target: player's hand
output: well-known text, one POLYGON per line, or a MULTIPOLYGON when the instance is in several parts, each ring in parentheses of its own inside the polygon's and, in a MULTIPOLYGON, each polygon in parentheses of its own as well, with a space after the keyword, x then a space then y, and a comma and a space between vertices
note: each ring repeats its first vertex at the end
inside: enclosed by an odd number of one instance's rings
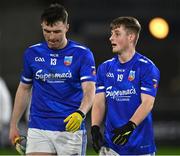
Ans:
POLYGON ((79 110, 77 110, 77 111, 69 115, 64 121, 65 122, 67 122, 66 127, 66 131, 70 132, 74 132, 78 130, 80 127, 82 122, 85 117, 85 114, 79 110))
POLYGON ((127 143, 130 136, 136 127, 136 124, 131 121, 129 121, 129 122, 121 127, 117 128, 112 131, 114 134, 114 135, 112 139, 113 143, 117 145, 122 145, 122 146, 126 144, 127 143))
POLYGON ((102 135, 100 131, 100 127, 96 125, 95 125, 91 127, 92 142, 93 147, 96 153, 98 153, 103 143, 103 140, 102 135))
POLYGON ((15 147, 18 153, 22 155, 25 155, 26 149, 26 137, 24 136, 19 136, 21 137, 16 137, 14 141, 15 143, 15 147))
POLYGON ((17 127, 15 126, 10 126, 9 135, 9 139, 11 142, 13 146, 15 143, 15 138, 20 137, 19 131, 17 127))

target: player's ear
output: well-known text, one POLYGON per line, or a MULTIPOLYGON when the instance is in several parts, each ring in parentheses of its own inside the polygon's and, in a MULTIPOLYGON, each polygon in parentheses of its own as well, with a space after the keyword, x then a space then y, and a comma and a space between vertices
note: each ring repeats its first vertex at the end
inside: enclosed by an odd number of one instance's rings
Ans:
POLYGON ((134 41, 136 37, 137 36, 133 33, 129 33, 129 38, 130 42, 134 42, 134 41))
POLYGON ((41 21, 41 26, 45 25, 45 22, 43 21, 41 21))
POLYGON ((66 24, 66 29, 68 32, 69 28, 69 24, 66 24))

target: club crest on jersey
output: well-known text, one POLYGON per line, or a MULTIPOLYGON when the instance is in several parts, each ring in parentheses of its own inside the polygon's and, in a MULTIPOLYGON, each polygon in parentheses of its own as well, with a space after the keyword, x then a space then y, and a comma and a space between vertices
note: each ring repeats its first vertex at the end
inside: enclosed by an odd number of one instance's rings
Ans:
POLYGON ((128 79, 129 81, 133 81, 135 78, 135 71, 133 71, 131 70, 129 74, 128 79))
POLYGON ((64 64, 67 66, 71 65, 73 57, 74 56, 65 56, 64 59, 64 64))

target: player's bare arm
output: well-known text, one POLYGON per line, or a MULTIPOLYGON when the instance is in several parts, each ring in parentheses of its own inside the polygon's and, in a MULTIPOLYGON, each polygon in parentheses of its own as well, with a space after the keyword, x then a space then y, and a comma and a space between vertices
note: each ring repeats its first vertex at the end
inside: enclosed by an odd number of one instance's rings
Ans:
POLYGON ((131 121, 135 123, 137 125, 139 125, 146 117, 150 112, 152 110, 154 103, 155 98, 153 96, 146 94, 141 94, 141 96, 142 102, 133 115, 130 120, 131 121))
POLYGON ((95 82, 87 81, 85 82, 84 82, 80 85, 82 85, 83 94, 83 98, 79 109, 80 110, 85 114, 89 111, 92 106, 93 101, 95 96, 95 82))
POLYGON ((18 127, 18 123, 26 108, 29 102, 29 100, 31 92, 31 85, 25 84, 21 82, 20 83, 17 90, 15 98, 14 107, 12 115, 10 125, 10 129, 9 138, 11 141, 13 145, 14 143, 14 141, 16 137, 19 137, 18 127))
POLYGON ((105 113, 105 93, 103 92, 96 94, 95 97, 92 108, 91 119, 92 117, 92 126, 95 125, 96 125, 100 126, 103 120, 105 113))

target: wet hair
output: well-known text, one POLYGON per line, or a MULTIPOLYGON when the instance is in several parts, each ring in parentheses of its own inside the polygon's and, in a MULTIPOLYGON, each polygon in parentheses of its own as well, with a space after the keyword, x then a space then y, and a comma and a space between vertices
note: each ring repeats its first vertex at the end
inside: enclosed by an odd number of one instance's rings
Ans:
POLYGON ((52 4, 47 8, 44 10, 41 16, 41 22, 46 22, 48 26, 49 25, 52 25, 57 22, 60 21, 64 22, 62 23, 67 23, 68 19, 68 14, 65 8, 63 8, 65 7, 61 5, 56 3, 57 4, 52 4))
POLYGON ((127 33, 134 33, 136 35, 135 44, 136 44, 139 37, 140 32, 141 30, 141 26, 137 19, 133 17, 127 17, 129 16, 125 17, 127 16, 123 17, 120 17, 116 18, 111 22, 110 26, 111 30, 118 28, 122 26, 127 30, 127 33))

